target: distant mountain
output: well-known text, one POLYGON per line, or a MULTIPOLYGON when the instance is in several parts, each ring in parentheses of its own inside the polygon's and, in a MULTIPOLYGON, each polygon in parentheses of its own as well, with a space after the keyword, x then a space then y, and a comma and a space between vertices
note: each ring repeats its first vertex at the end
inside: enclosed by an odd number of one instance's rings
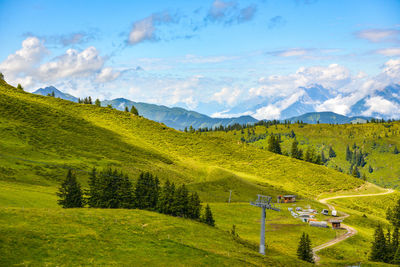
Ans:
POLYGON ((351 108, 350 115, 353 116, 360 114, 366 114, 373 116, 373 117, 389 119, 391 118, 398 117, 400 113, 400 84, 395 84, 387 86, 382 90, 376 90, 371 94, 366 96, 355 103, 351 108), (389 105, 398 106, 397 110, 392 110, 392 114, 383 114, 375 110, 370 112, 370 107, 379 101, 381 105, 389 105))
POLYGON ((74 102, 78 102, 78 98, 66 93, 63 93, 53 86, 48 86, 50 87, 40 88, 33 92, 35 94, 46 96, 50 94, 52 94, 53 91, 55 95, 55 97, 67 100, 74 102))
POLYGON ((212 118, 206 115, 194 111, 190 111, 185 109, 176 107, 170 108, 165 106, 132 101, 122 98, 118 98, 113 100, 106 100, 102 101, 102 106, 111 105, 118 110, 124 110, 126 106, 130 109, 133 104, 138 110, 140 115, 152 120, 163 123, 170 127, 181 130, 191 126, 196 129, 205 127, 212 128, 217 127, 221 125, 226 126, 231 125, 236 123, 241 124, 252 124, 259 121, 250 116, 243 116, 235 118, 212 118))
MULTIPOLYGON (((250 116, 243 116, 235 118, 213 118, 197 112, 175 107, 171 108, 165 106, 132 101, 124 98, 119 98, 111 100, 105 100, 101 102, 102 106, 112 105, 115 108, 119 110, 124 110, 126 106, 130 109, 133 104, 137 108, 140 115, 151 120, 163 123, 168 126, 182 131, 185 127, 189 128, 191 126, 196 129, 205 127, 212 128, 217 127, 221 125, 226 126, 231 125, 236 123, 241 124, 253 124, 258 121, 254 118, 250 116)), ((41 88, 32 93, 46 96, 54 92, 55 96, 69 101, 78 102, 78 98, 60 91, 53 86, 50 86, 45 88, 41 88)))
POLYGON ((333 112, 310 112, 312 113, 307 113, 302 115, 286 119, 287 120, 292 122, 303 121, 304 123, 315 124, 318 122, 321 123, 339 124, 354 123, 364 123, 368 120, 372 120, 372 117, 365 117, 361 116, 351 117, 344 116, 333 112))

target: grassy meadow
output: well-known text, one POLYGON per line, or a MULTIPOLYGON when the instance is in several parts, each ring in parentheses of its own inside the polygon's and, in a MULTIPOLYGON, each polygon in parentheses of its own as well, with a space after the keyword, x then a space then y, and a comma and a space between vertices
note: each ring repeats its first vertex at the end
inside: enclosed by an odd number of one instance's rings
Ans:
MULTIPOLYGON (((56 98, 34 95, 18 90, 0 80, 0 254, 0 266, 19 265, 131 265, 186 266, 190 265, 239 266, 308 266, 296 258, 296 248, 302 231, 308 233, 314 246, 326 242, 344 231, 311 227, 292 217, 287 209, 294 204, 280 204, 281 212, 267 211, 267 256, 258 255, 260 209, 248 204, 259 194, 271 195, 296 194, 299 198, 297 206, 321 209, 326 207, 316 200, 325 196, 382 192, 381 188, 337 171, 328 166, 320 166, 269 152, 260 148, 264 141, 248 144, 240 142, 240 132, 188 133, 178 131, 139 116, 103 107, 74 103, 56 98), (193 221, 140 210, 62 209, 57 205, 56 190, 69 169, 74 169, 83 188, 87 188, 88 172, 94 167, 100 169, 108 167, 118 168, 135 180, 141 171, 149 171, 158 176, 162 182, 168 179, 178 184, 186 183, 189 190, 198 192, 203 203, 210 203, 216 222, 215 228, 193 221), (239 238, 235 238, 229 233, 235 224, 239 238), (232 204, 227 202, 232 189, 232 204)), ((319 253, 322 265, 330 265, 361 262, 369 264, 367 256, 354 257, 355 250, 368 253, 374 225, 378 222, 387 223, 380 209, 390 204, 398 193, 387 196, 331 200, 339 209, 351 215, 345 222, 356 227, 360 234, 319 253), (376 209, 363 218, 363 211, 367 206, 367 202, 376 209)), ((331 135, 332 140, 323 141, 334 146, 339 164, 343 139, 334 139, 332 132, 353 130, 357 144, 362 142, 364 127, 385 127, 381 125, 347 125, 343 126, 305 125, 303 129, 291 124, 299 140, 309 132, 313 132, 317 139, 309 137, 309 141, 316 144, 331 135)), ((398 123, 386 129, 390 139, 398 143, 398 123)), ((391 154, 387 154, 387 163, 397 170, 391 154)), ((263 133, 266 129, 256 126, 255 133, 263 133)), ((290 144, 284 137, 284 150, 290 144)), ((327 219, 320 214, 318 219, 327 219)))

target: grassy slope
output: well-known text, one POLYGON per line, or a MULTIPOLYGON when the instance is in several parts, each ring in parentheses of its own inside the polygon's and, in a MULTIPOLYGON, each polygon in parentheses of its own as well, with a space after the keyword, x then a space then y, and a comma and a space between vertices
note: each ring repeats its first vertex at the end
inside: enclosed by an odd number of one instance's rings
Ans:
MULTIPOLYGON (((0 184, 0 210, 3 248, 6 263, 21 263, 21 258, 34 264, 45 258, 48 263, 56 263, 64 260, 65 255, 74 254, 75 260, 84 264, 90 264, 89 259, 117 264, 122 261, 133 262, 130 252, 149 254, 141 256, 143 261, 151 261, 158 248, 152 244, 157 242, 158 234, 157 229, 166 224, 170 225, 172 242, 163 240, 163 253, 151 263, 163 263, 167 265, 189 262, 208 264, 207 257, 232 265, 241 265, 244 256, 249 263, 275 265, 279 262, 288 265, 298 264, 295 258, 295 249, 301 230, 310 234, 315 245, 325 242, 334 236, 333 231, 309 227, 290 217, 285 206, 282 213, 268 212, 267 239, 269 257, 261 258, 254 252, 259 230, 259 210, 249 205, 247 201, 252 200, 258 192, 274 196, 291 191, 306 198, 314 198, 321 194, 340 192, 361 186, 363 182, 322 166, 317 166, 270 153, 232 140, 230 135, 214 136, 178 132, 154 122, 122 112, 88 105, 76 104, 58 99, 33 95, 19 91, 5 84, 0 84, 0 184), (212 202, 218 228, 209 232, 208 227, 197 223, 147 212, 115 210, 111 211, 95 210, 64 211, 57 207, 54 193, 59 182, 65 175, 64 167, 89 170, 94 166, 101 167, 111 166, 120 168, 134 177, 142 170, 148 170, 159 175, 162 180, 168 178, 178 183, 187 182, 191 190, 199 191, 203 201, 212 202), (58 254, 53 252, 53 245, 65 242, 65 235, 78 242, 81 247, 89 245, 92 250, 101 249, 93 237, 82 243, 81 233, 91 232, 98 240, 109 240, 111 244, 108 250, 96 255, 82 254, 82 258, 73 251, 58 254), (111 224, 112 220, 124 220, 125 216, 133 216, 126 223, 131 226, 143 219, 143 224, 160 221, 146 239, 142 235, 124 236, 119 224, 111 224), (214 246, 208 243, 216 238, 229 243, 230 237, 225 233, 232 228, 232 224, 236 224, 239 235, 247 241, 243 244, 231 240, 231 244, 210 250, 214 246), (190 236, 189 240, 183 241, 184 233, 194 235, 193 231, 204 233, 205 237, 201 242, 194 242, 198 237, 190 236), (11 253, 17 247, 35 247, 20 254, 11 253), (232 201, 246 203, 226 204, 229 190, 233 190, 232 201), (176 256, 166 263, 166 252, 176 251, 176 256), (109 221, 106 231, 98 224, 104 219, 109 221), (238 249, 243 253, 235 254, 229 252, 238 249), (64 214, 69 214, 68 220, 62 220, 64 214), (65 227, 56 227, 60 220, 65 227), (126 243, 133 244, 126 248, 126 243), (66 233, 63 228, 69 229, 66 233)), ((298 205, 309 205, 321 209, 321 205, 312 200, 305 199, 298 205)), ((86 174, 81 171, 78 175, 82 183, 86 185, 86 174)), ((136 231, 133 226, 126 231, 136 231)))
MULTIPOLYGON (((282 133, 282 145, 283 151, 289 151, 293 140, 287 136, 293 129, 301 148, 305 151, 307 147, 311 145, 319 151, 324 150, 325 156, 328 157, 329 146, 332 146, 336 153, 337 157, 330 160, 327 166, 332 167, 339 166, 347 173, 350 167, 350 163, 345 160, 345 153, 347 144, 351 148, 355 142, 363 151, 369 154, 366 158, 367 163, 364 168, 360 168, 360 172, 366 174, 368 180, 383 186, 396 187, 400 185, 400 158, 400 154, 393 154, 394 146, 400 147, 400 122, 380 124, 373 123, 365 124, 351 124, 339 125, 317 124, 301 125, 293 124, 288 127, 282 125, 274 126, 267 128, 263 126, 256 127, 255 131, 256 135, 266 133, 282 133), (371 173, 367 172, 369 164, 375 170, 371 173)), ((239 140, 242 136, 248 140, 248 134, 245 129, 243 136, 239 131, 233 131, 227 134, 223 133, 207 133, 213 136, 226 135, 230 136, 234 141, 239 140)), ((252 143, 252 145, 266 148, 268 145, 266 139, 252 143)))

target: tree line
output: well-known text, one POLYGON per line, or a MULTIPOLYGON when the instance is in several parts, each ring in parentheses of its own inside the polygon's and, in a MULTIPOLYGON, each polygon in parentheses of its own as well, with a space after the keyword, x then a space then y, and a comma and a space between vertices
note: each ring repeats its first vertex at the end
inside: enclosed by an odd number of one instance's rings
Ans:
POLYGON ((385 235, 383 227, 379 224, 376 228, 374 234, 374 239, 372 243, 370 255, 370 260, 372 261, 389 263, 393 264, 400 265, 400 252, 399 239, 400 217, 400 198, 394 207, 388 208, 386 215, 387 220, 391 223, 392 227, 394 228, 392 234, 390 229, 388 229, 385 235))
POLYGON ((200 221, 212 226, 214 226, 215 222, 209 205, 205 206, 204 216, 201 215, 202 207, 200 199, 196 192, 189 192, 185 184, 178 186, 168 180, 161 186, 158 177, 148 172, 141 172, 134 186, 126 174, 116 170, 108 169, 99 172, 94 168, 90 174, 88 182, 89 190, 82 190, 75 173, 69 170, 65 179, 62 183, 57 194, 59 198, 58 204, 65 208, 80 208, 86 205, 90 208, 102 208, 143 209, 157 212, 173 216, 182 217, 200 221))

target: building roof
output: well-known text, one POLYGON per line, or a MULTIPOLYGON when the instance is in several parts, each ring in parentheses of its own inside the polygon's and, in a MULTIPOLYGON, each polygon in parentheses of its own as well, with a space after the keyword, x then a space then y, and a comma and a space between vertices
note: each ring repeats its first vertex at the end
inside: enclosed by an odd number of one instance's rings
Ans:
POLYGON ((343 221, 341 220, 330 220, 330 223, 340 223, 343 221))
POLYGON ((293 195, 285 195, 282 197, 287 197, 294 198, 297 196, 293 195))

